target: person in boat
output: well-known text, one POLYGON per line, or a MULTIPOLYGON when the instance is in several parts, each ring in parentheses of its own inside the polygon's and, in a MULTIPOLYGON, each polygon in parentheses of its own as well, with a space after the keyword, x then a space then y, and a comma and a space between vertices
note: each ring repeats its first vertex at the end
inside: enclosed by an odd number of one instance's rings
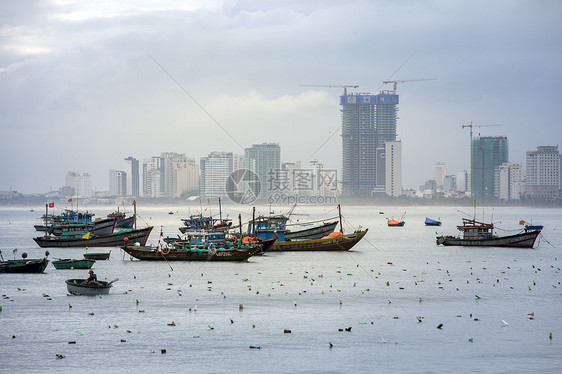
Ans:
POLYGON ((82 285, 101 286, 101 283, 97 281, 97 276, 92 269, 91 271, 90 269, 88 279, 86 279, 83 283, 82 281, 82 285))

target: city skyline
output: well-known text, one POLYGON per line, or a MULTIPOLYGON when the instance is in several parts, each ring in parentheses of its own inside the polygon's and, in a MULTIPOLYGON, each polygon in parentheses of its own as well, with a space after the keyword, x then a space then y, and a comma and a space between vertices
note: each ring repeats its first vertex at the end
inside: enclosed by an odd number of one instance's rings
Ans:
POLYGON ((445 162, 452 173, 470 169, 470 142, 465 124, 485 125, 498 124, 502 127, 474 127, 475 136, 506 136, 510 141, 510 162, 525 164, 525 153, 539 145, 557 145, 562 137, 562 128, 557 124, 562 115, 558 102, 562 94, 562 78, 559 67, 562 60, 562 29, 557 25, 562 3, 517 1, 505 2, 462 1, 450 3, 432 0, 424 2, 360 1, 349 3, 330 1, 292 2, 210 1, 181 4, 165 1, 154 4, 99 2, 14 2, 2 4, 0 63, 1 158, 8 161, 0 165, 0 190, 33 193, 57 189, 68 169, 93 175, 92 185, 95 190, 109 190, 107 170, 126 170, 121 161, 131 155, 140 161, 163 152, 182 152, 197 160, 214 150, 239 153, 252 144, 275 142, 282 148, 281 161, 322 159, 327 169, 342 170, 340 99, 341 87, 302 87, 306 85, 359 85, 355 92, 375 94, 390 87, 382 81, 433 78, 437 80, 399 83, 396 91, 401 97, 397 136, 402 142, 403 188, 414 188, 434 175, 434 163, 445 162))

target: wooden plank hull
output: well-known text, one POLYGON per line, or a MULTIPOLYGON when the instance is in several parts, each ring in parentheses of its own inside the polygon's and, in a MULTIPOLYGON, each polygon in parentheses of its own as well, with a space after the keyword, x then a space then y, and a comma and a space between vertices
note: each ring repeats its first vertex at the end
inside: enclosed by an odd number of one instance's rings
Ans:
POLYGON ((84 253, 83 255, 85 259, 94 260, 108 260, 110 256, 111 251, 109 252, 89 253, 84 253))
POLYGON ((310 240, 315 239, 320 239, 325 236, 333 232, 335 228, 338 223, 338 221, 323 224, 323 225, 296 231, 290 231, 288 229, 285 233, 285 240, 295 240, 306 239, 310 240))
POLYGON ((514 235, 499 237, 476 239, 466 239, 450 236, 437 236, 437 245, 452 246, 475 246, 498 247, 511 247, 532 248, 537 238, 541 231, 537 230, 514 235))
POLYGON ((148 228, 128 231, 121 231, 110 235, 98 236, 92 235, 89 239, 79 238, 59 238, 51 236, 33 238, 34 240, 40 247, 119 247, 123 245, 126 237, 132 244, 137 242, 141 245, 145 245, 148 238, 153 227, 146 227, 148 228))
POLYGON ((225 250, 218 249, 214 251, 206 250, 183 250, 171 249, 168 253, 166 248, 165 250, 166 254, 163 253, 161 248, 138 246, 124 246, 123 250, 131 256, 140 260, 149 261, 244 261, 261 251, 262 245, 256 245, 249 248, 241 249, 236 248, 225 250))
POLYGON ((276 242, 270 251, 345 251, 349 250, 359 242, 364 237, 368 230, 365 230, 337 237, 322 239, 309 240, 276 242))

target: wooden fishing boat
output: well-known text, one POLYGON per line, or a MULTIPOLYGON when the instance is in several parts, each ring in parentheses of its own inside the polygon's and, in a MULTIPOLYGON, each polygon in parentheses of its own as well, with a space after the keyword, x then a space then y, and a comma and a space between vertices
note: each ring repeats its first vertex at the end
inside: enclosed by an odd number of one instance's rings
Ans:
POLYGON ((498 236, 493 233, 494 225, 490 223, 484 223, 471 219, 463 218, 463 224, 457 227, 463 237, 445 236, 437 236, 436 241, 437 245, 452 246, 476 246, 499 247, 513 247, 532 248, 538 236, 541 232, 541 229, 533 230, 524 230, 518 234, 503 236, 498 236))
POLYGON ((76 295, 95 296, 99 295, 108 294, 113 282, 117 281, 115 280, 110 282, 102 281, 97 281, 98 285, 88 285, 82 284, 86 279, 69 279, 65 281, 67 285, 67 289, 69 293, 76 295))
POLYGON ((83 255, 85 259, 92 260, 108 260, 110 256, 111 251, 107 252, 89 253, 84 253, 83 255))
POLYGON ((46 257, 42 259, 26 259, 16 260, 0 261, 0 273, 43 273, 49 262, 49 261, 46 257))
POLYGON ((441 226, 441 221, 437 220, 429 219, 431 218, 426 217, 425 222, 424 222, 426 226, 441 226))
POLYGON ((57 260, 53 260, 52 263, 56 269, 61 270, 85 269, 89 269, 93 266, 96 261, 87 259, 61 259, 57 260))
POLYGON ((270 251, 345 251, 349 250, 354 246, 365 236, 369 229, 366 229, 361 231, 357 231, 351 234, 342 235, 325 238, 309 240, 305 240, 276 242, 270 251))
POLYGON ((405 225, 405 221, 400 221, 393 219, 387 221, 387 225, 390 227, 401 227, 405 225))
POLYGON ((301 229, 287 229, 285 232, 285 240, 312 239, 319 239, 333 232, 339 221, 334 221, 332 222, 325 222, 319 225, 317 224, 307 228, 301 229))
POLYGON ((33 240, 41 247, 118 247, 122 246, 125 239, 126 238, 134 243, 137 242, 144 246, 153 228, 152 226, 146 228, 133 230, 123 230, 107 235, 84 235, 83 237, 75 238, 71 238, 48 236, 37 237, 33 240))
POLYGON ((229 248, 209 246, 205 247, 186 247, 180 248, 141 246, 130 246, 126 245, 122 247, 124 251, 133 257, 140 260, 151 261, 244 261, 261 251, 261 244, 249 244, 251 245, 234 246, 229 248))

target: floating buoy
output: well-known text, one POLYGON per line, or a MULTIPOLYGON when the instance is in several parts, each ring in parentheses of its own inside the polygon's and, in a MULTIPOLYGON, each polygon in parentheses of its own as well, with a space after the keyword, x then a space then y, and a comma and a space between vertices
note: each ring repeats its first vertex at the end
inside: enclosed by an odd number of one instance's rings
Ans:
POLYGON ((344 331, 351 332, 352 327, 351 326, 344 329, 346 330, 344 331))
POLYGON ((213 326, 209 324, 208 327, 210 330, 214 330, 214 327, 213 326))
POLYGON ((76 344, 76 341, 69 341, 68 344, 76 344))
POLYGON ((161 349, 161 354, 166 354, 166 352, 167 354, 166 349, 161 349))
POLYGON ((59 359, 63 359, 65 356, 61 354, 56 354, 56 358, 59 359))
POLYGON ((550 332, 549 335, 549 339, 552 340, 552 332, 550 332))
POLYGON ((250 349, 261 349, 261 346, 249 346, 250 349))
POLYGON ((502 321, 503 326, 509 326, 509 325, 506 321, 502 320, 501 323, 502 321))
POLYGON ((291 330, 288 329, 284 329, 284 333, 286 334, 291 333, 291 330))
POLYGON ((475 296, 477 299, 481 299, 481 297, 479 295, 475 294, 475 296))
POLYGON ((333 348, 333 345, 330 341, 329 343, 329 347, 330 349, 333 348))
POLYGON ((437 326, 438 329, 442 329, 443 325, 442 323, 437 326))

